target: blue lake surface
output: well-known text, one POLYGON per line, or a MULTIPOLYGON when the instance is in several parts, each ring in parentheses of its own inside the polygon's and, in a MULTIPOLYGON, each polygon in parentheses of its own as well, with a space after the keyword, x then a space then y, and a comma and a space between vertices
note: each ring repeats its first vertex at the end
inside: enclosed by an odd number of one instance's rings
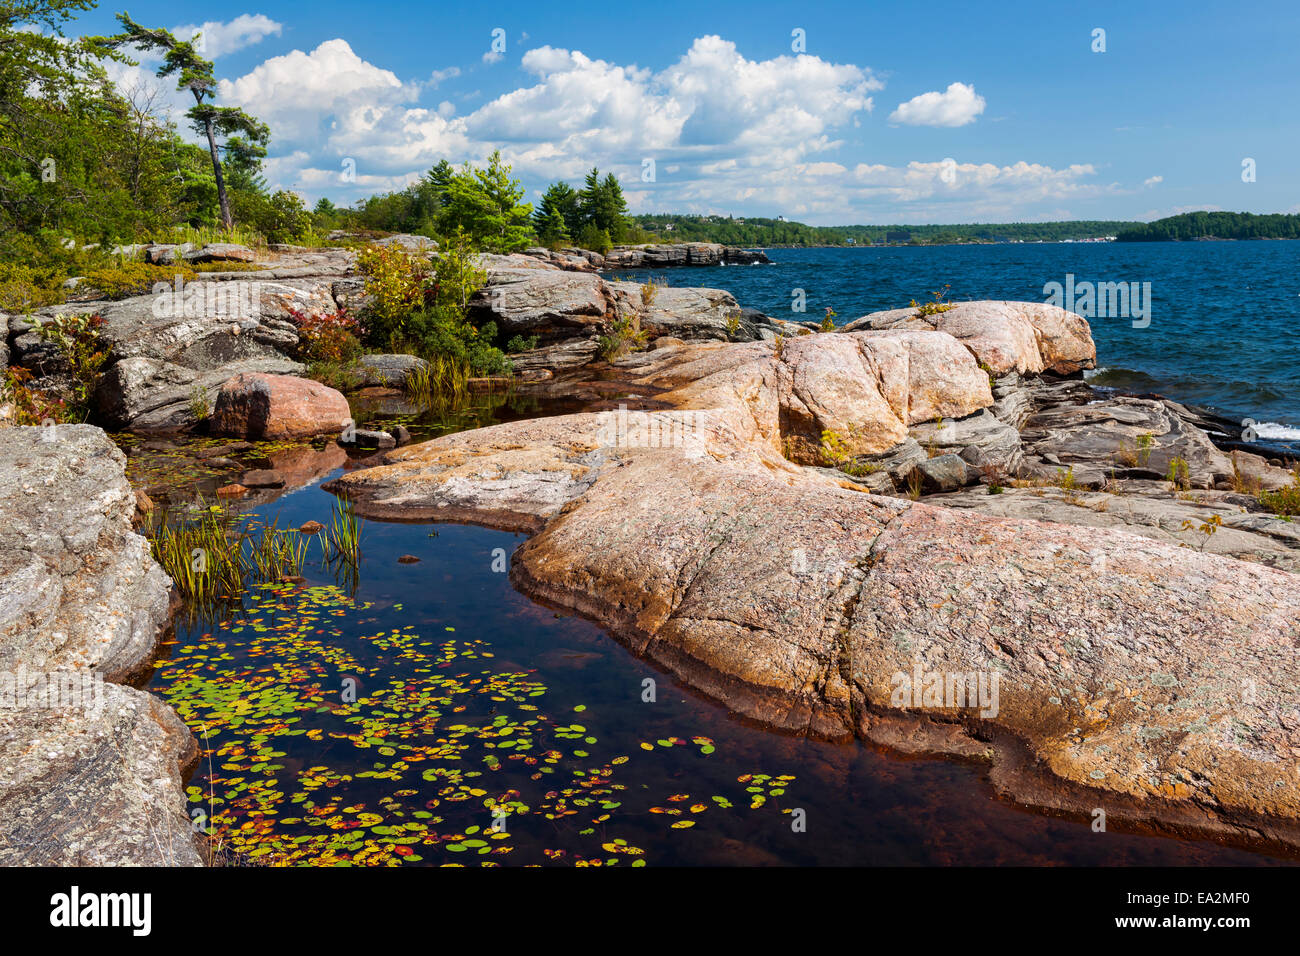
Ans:
POLYGON ((1267 425, 1259 430, 1263 438, 1300 440, 1300 365, 1296 356, 1300 321, 1300 240, 1243 242, 1002 244, 957 246, 769 249, 770 265, 619 271, 615 274, 641 280, 652 274, 666 278, 671 285, 721 288, 733 293, 739 303, 778 318, 819 320, 830 306, 841 324, 873 311, 906 306, 910 300, 929 301, 931 291, 950 286, 947 295, 954 300, 990 299, 1046 301, 1045 284, 1065 281, 1150 283, 1150 324, 1136 329, 1132 318, 1090 317, 1100 371, 1090 377, 1093 384, 1141 392, 1157 392, 1180 401, 1211 407, 1233 418, 1252 418, 1267 425), (801 315, 790 310, 796 288, 806 292, 806 312, 801 315))

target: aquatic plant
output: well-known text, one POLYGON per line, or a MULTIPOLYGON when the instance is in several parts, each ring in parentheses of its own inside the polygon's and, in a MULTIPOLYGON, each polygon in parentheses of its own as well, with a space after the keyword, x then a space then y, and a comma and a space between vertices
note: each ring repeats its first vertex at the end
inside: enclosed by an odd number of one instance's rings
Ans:
POLYGON ((233 865, 394 866, 416 864, 571 864, 577 866, 644 866, 668 835, 757 814, 785 814, 796 777, 743 766, 701 793, 685 792, 682 772, 698 761, 716 760, 716 740, 699 734, 666 734, 618 748, 609 745, 596 725, 603 721, 584 704, 551 699, 551 690, 535 673, 500 665, 492 645, 439 621, 437 637, 404 620, 400 603, 386 621, 374 605, 349 598, 339 587, 279 583, 255 586, 247 602, 202 634, 195 634, 158 665, 157 688, 202 742, 201 774, 187 787, 188 799, 219 859, 233 865), (661 781, 648 788, 634 780, 661 781))
POLYGON ((353 503, 349 500, 336 498, 333 507, 330 522, 323 532, 326 563, 340 563, 352 569, 358 568, 360 563, 360 541, 363 521, 357 517, 353 503))

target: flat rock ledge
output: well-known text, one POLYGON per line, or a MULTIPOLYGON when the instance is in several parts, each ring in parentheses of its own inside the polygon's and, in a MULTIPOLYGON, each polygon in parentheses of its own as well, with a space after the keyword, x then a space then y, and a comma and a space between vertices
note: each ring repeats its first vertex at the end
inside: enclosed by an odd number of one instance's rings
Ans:
POLYGON ((148 674, 160 635, 172 616, 171 582, 151 557, 146 541, 131 530, 136 498, 124 474, 125 457, 99 428, 79 424, 0 430, 0 522, 7 531, 0 549, 0 865, 201 865, 202 861, 185 809, 182 781, 198 755, 191 733, 165 703, 124 683, 148 674))
MULTIPOLYGON (((1111 528, 1070 525, 878 496, 831 470, 799 466, 785 454, 792 440, 838 424, 867 445, 882 444, 923 417, 966 413, 989 405, 988 377, 965 348, 919 348, 916 337, 946 334, 915 326, 815 336, 775 346, 760 342, 657 350, 637 357, 644 385, 656 391, 657 411, 585 413, 494 426, 392 451, 379 466, 347 474, 328 487, 374 518, 473 522, 535 533, 515 554, 511 578, 525 593, 596 620, 633 650, 736 711, 783 729, 840 739, 855 736, 902 750, 988 761, 992 780, 1008 799, 1089 820, 1102 808, 1110 824, 1289 850, 1300 847, 1300 579, 1293 573, 1111 528), (954 385, 941 395, 933 389, 936 374, 954 385)), ((1043 367, 1092 361, 1086 350, 1069 343, 1062 359, 1050 334, 1030 338, 1043 367)))

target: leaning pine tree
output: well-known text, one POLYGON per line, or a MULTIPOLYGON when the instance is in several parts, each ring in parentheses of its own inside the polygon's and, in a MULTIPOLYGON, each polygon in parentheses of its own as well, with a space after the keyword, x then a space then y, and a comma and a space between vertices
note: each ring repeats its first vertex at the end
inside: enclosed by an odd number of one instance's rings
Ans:
POLYGON ((163 51, 164 59, 156 74, 159 78, 177 75, 177 90, 188 91, 195 97, 196 105, 186 112, 196 133, 206 137, 213 166, 222 223, 227 232, 233 228, 233 220, 219 153, 217 135, 228 138, 238 134, 243 136, 237 141, 241 150, 264 148, 270 137, 269 129, 265 124, 235 107, 220 107, 211 102, 215 95, 214 63, 199 56, 194 41, 182 41, 168 31, 161 29, 148 29, 136 23, 124 12, 116 16, 126 31, 108 41, 114 46, 163 51))

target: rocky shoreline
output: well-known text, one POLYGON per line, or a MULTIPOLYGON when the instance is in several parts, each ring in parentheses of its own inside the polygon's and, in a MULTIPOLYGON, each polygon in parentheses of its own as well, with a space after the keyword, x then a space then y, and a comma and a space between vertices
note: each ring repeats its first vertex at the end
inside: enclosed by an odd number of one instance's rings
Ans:
MULTIPOLYGON (((389 450, 328 486, 369 518, 471 522, 530 533, 510 571, 525 594, 596 620, 631 648, 734 711, 789 731, 985 761, 1000 792, 1022 804, 1089 818, 1098 809, 1129 826, 1293 851, 1300 848, 1300 656, 1300 531, 1260 506, 1257 493, 1290 486, 1286 463, 1242 451, 1240 427, 1162 397, 1101 395, 1081 377, 1097 360, 1087 322, 1059 307, 984 301, 872 314, 831 332, 745 309, 725 290, 660 286, 649 302, 640 286, 603 275, 611 269, 739 261, 734 251, 685 245, 597 255, 576 249, 481 257, 488 279, 470 309, 509 336, 536 336, 536 347, 513 355, 517 390, 586 408, 578 413, 517 421, 397 448, 403 436, 369 432, 357 442, 389 450), (600 358, 599 337, 623 318, 643 329, 646 347, 610 362, 600 358), (954 675, 997 690, 996 700, 943 697, 954 675)), ((180 790, 196 744, 168 706, 127 684, 145 672, 171 614, 167 580, 130 524, 136 507, 118 449, 97 427, 6 428, 0 466, 9 476, 0 511, 17 529, 0 553, 0 669, 103 675, 107 705, 95 718, 69 710, 0 710, 0 862, 201 863, 180 790)), ((277 248, 259 270, 203 274, 204 284, 256 283, 251 315, 159 309, 157 296, 78 302, 37 313, 97 312, 113 354, 93 398, 99 421, 146 435, 191 429, 202 415, 217 432, 245 439, 339 434, 348 403, 337 391, 299 378, 297 313, 365 307, 353 251, 277 248)), ((70 374, 27 319, 6 317, 8 359, 56 389, 70 374)), ((368 356, 365 382, 399 387, 418 359, 368 356)), ((332 442, 303 472, 315 478, 347 456, 332 442)), ((435 254, 419 236, 391 240, 435 254)), ((209 253, 246 263, 239 247, 209 253)))

